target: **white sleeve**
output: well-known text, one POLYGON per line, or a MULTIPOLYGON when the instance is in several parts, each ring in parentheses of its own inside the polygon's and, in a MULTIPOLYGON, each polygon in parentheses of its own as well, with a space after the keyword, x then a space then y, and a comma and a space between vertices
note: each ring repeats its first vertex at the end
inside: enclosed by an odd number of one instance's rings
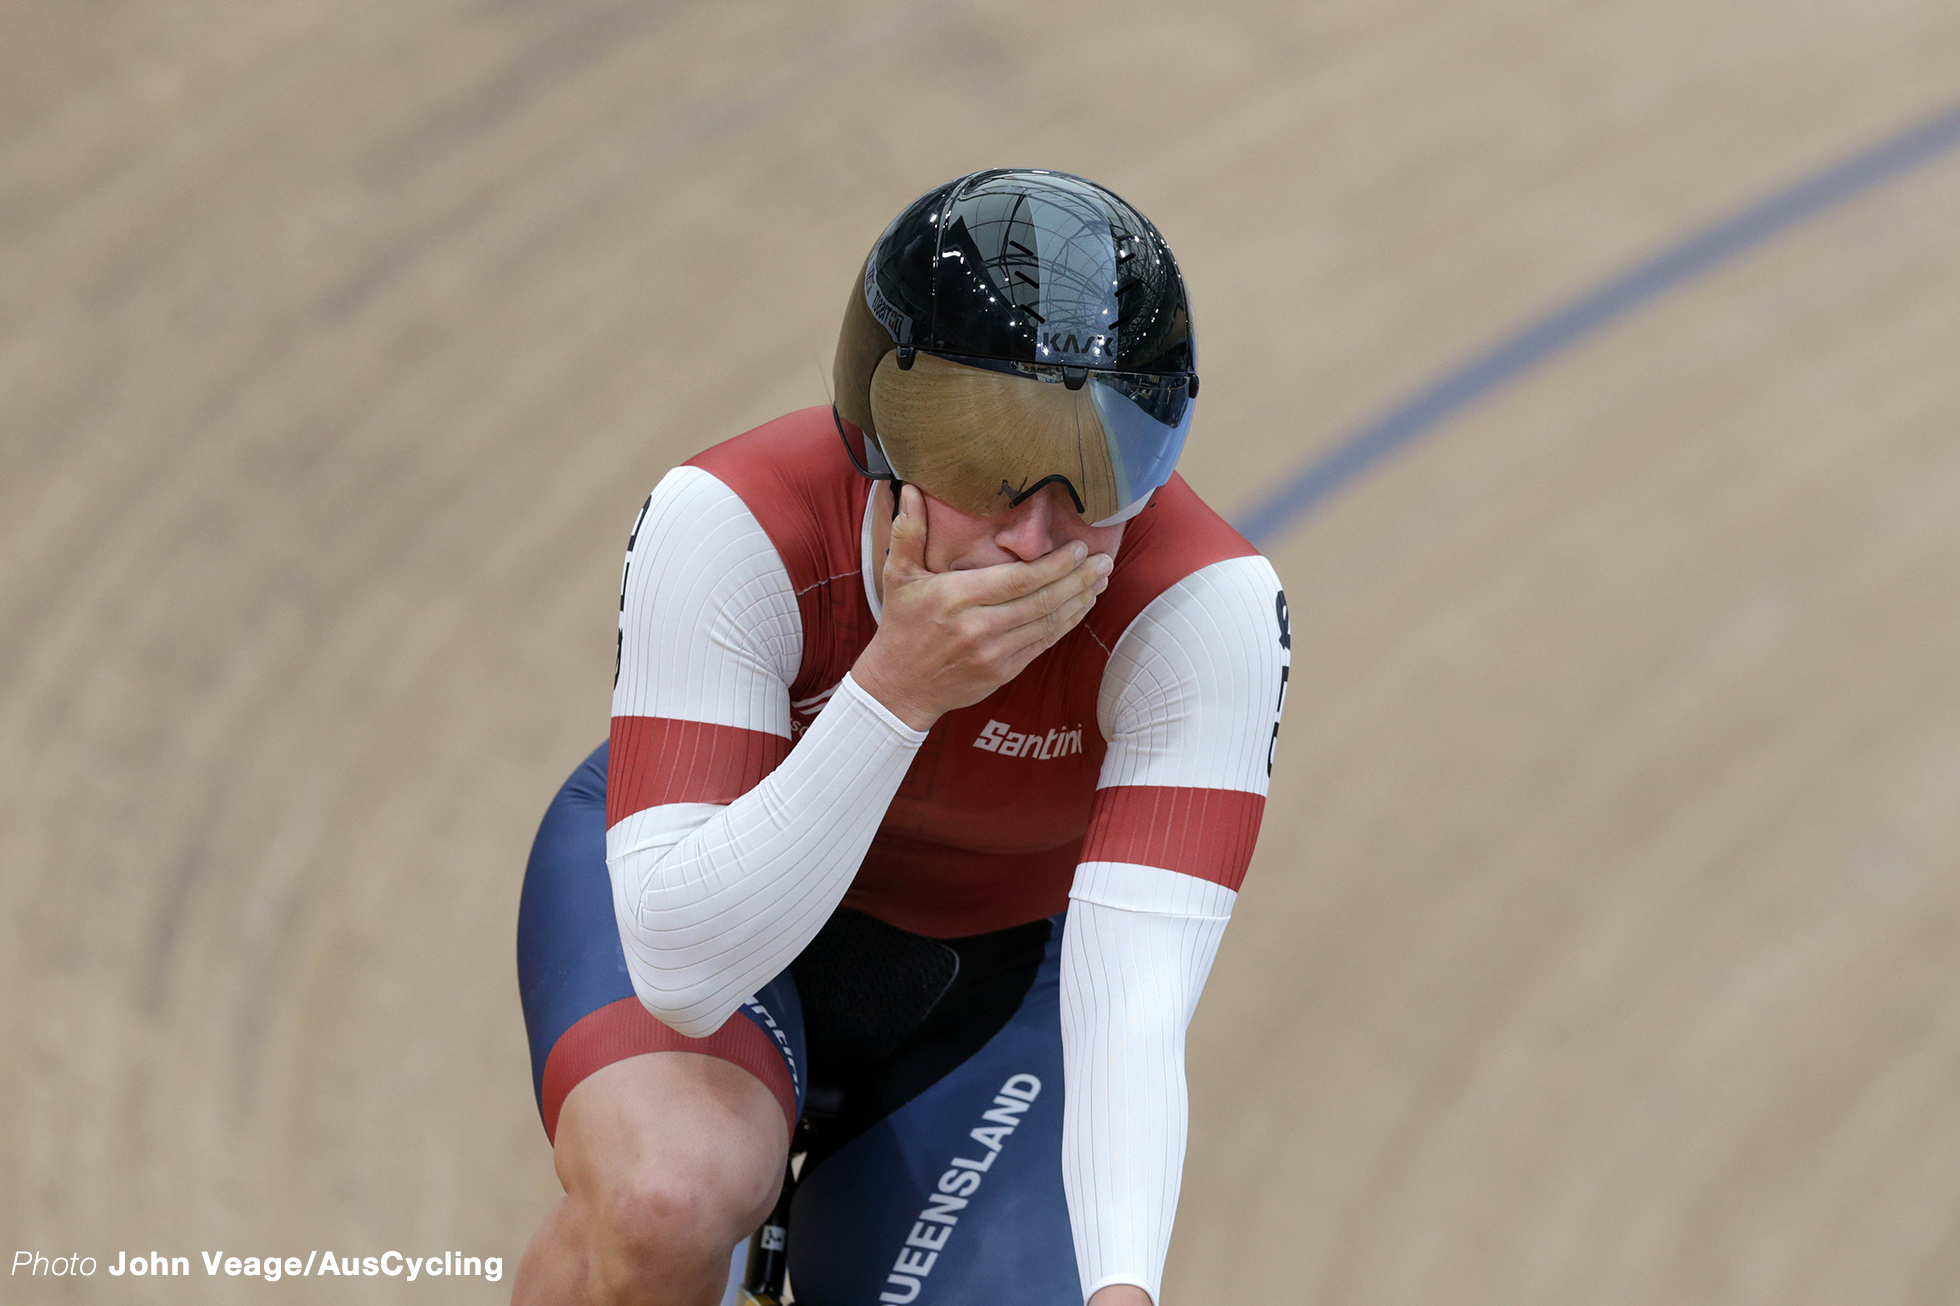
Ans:
MULTIPOLYGON (((847 676, 798 743, 762 782, 728 802, 667 802, 627 814, 607 829, 607 852, 617 924, 634 990, 650 1012, 686 1036, 705 1037, 804 949, 843 897, 924 735, 905 726, 847 676)), ((735 492, 703 470, 683 466, 662 479, 635 528, 622 581, 620 659, 612 714, 752 732, 790 737, 789 689, 801 661, 802 631, 791 581, 766 533, 735 492)), ((714 750, 703 747, 688 754, 706 766, 714 750)), ((613 774, 608 788, 629 778, 613 774)))
POLYGON ((1147 606, 1117 643, 1105 677, 1099 715, 1111 742, 1099 784, 1099 804, 1126 787, 1150 796, 1162 838, 1128 840, 1139 861, 1085 860, 1077 869, 1063 941, 1061 987, 1065 1077, 1064 1179, 1084 1298, 1110 1283, 1136 1284, 1157 1300, 1177 1202, 1186 1137, 1185 1034, 1236 898, 1237 866, 1193 865, 1190 852, 1239 842, 1248 858, 1264 796, 1290 655, 1290 636, 1278 579, 1264 558, 1221 561, 1186 578, 1147 606), (1254 813, 1227 837, 1203 826, 1204 813, 1224 809, 1254 813), (1156 857, 1184 869, 1146 864, 1152 847, 1184 852, 1156 857))

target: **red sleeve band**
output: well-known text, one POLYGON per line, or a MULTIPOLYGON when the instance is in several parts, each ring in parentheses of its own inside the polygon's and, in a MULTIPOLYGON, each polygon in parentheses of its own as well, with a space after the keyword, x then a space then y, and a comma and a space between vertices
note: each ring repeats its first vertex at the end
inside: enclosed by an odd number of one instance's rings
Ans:
POLYGON ((1080 860, 1122 862, 1158 867, 1213 882, 1236 892, 1242 884, 1256 841, 1266 799, 1258 794, 1236 790, 1158 786, 1120 786, 1098 790, 1080 860))
POLYGON ((791 746, 789 739, 763 731, 670 718, 617 716, 612 719, 607 784, 607 826, 648 808, 673 803, 729 803, 754 787, 784 760, 791 746))

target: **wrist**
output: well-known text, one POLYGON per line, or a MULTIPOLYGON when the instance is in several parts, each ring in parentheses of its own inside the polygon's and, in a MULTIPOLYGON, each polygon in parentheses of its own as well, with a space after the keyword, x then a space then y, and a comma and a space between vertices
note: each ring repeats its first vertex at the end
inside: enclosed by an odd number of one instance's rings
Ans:
POLYGON ((878 646, 875 640, 858 658, 850 673, 861 689, 911 729, 923 732, 930 730, 940 714, 918 704, 899 687, 894 678, 887 674, 877 653, 878 646))
POLYGON ((1153 1306, 1150 1295, 1142 1288, 1132 1284, 1123 1283, 1107 1285, 1097 1291, 1089 1300, 1088 1306, 1153 1306))

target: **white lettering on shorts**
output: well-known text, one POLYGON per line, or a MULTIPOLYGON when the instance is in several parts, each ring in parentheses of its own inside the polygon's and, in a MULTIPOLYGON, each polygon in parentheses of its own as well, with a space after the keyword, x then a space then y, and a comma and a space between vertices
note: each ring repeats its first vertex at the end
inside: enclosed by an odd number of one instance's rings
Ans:
POLYGON ((1018 756, 1044 760, 1082 753, 1082 726, 1052 729, 1043 734, 1015 732, 1009 723, 991 719, 973 742, 974 747, 1005 756, 1018 756))
POLYGON ((992 1107, 982 1115, 983 1124, 972 1129, 968 1135, 985 1149, 982 1160, 956 1156, 940 1178, 900 1249, 878 1301, 898 1306, 915 1301, 960 1219, 957 1213, 968 1205, 1018 1124, 1041 1090, 1041 1081, 1033 1074, 1017 1073, 1008 1079, 993 1100, 992 1107))
POLYGON ((791 1079, 793 1092, 800 1088, 800 1078, 798 1066, 786 1032, 758 999, 751 997, 744 1004, 758 1016, 776 1043, 786 1063, 791 1079))

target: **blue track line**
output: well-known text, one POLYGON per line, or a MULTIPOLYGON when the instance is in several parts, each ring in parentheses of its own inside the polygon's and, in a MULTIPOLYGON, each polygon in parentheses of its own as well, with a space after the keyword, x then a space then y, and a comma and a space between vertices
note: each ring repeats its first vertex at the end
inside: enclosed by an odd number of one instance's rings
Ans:
POLYGON ((1683 241, 1576 297, 1463 363, 1380 416, 1354 431, 1239 518, 1237 528, 1257 546, 1265 549, 1327 499, 1391 455, 1434 432, 1446 420, 1655 299, 1800 224, 1960 148, 1960 103, 1883 140, 1690 235, 1683 241))

